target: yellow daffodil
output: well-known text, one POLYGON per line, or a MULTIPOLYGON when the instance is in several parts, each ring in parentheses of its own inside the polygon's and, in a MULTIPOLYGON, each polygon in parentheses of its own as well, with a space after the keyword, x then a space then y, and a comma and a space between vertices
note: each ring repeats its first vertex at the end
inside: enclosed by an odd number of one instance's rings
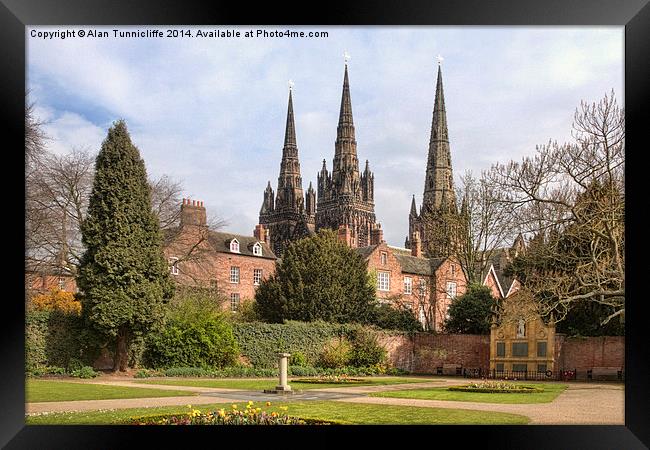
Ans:
POLYGON ((269 401, 267 401, 266 404, 266 406, 271 406, 271 402, 269 401))
POLYGON ((273 417, 277 417, 279 415, 275 412, 272 412, 271 416, 273 417))
POLYGON ((218 415, 221 417, 225 417, 226 414, 224 409, 223 408, 219 410, 218 411, 218 415))
POLYGON ((230 405, 232 406, 232 409, 237 409, 237 405, 235 404, 230 405))

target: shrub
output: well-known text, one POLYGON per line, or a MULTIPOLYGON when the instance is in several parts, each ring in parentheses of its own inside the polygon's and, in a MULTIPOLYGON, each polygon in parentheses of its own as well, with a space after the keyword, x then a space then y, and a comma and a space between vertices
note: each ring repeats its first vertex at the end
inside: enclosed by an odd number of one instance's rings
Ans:
POLYGON ((233 333, 231 325, 221 314, 204 317, 178 318, 170 320, 163 330, 149 336, 149 342, 144 356, 146 362, 149 367, 165 368, 170 367, 190 367, 219 368, 235 363, 238 355, 238 348, 233 333))
POLYGON ((299 351, 297 351, 291 354, 290 363, 295 366, 304 366, 308 365, 307 360, 303 353, 299 351))
POLYGON ((48 311, 57 310, 64 313, 80 315, 81 311, 81 304, 75 297, 73 293, 61 290, 57 286, 47 293, 34 296, 30 302, 30 306, 33 310, 40 311, 48 311))
POLYGON ((387 353, 384 347, 379 344, 376 333, 365 329, 359 329, 354 332, 354 336, 352 342, 352 346, 350 358, 350 363, 356 367, 363 367, 376 366, 378 371, 385 362, 387 353))
POLYGON ((387 304, 381 304, 376 307, 373 322, 375 325, 383 329, 398 330, 411 333, 415 332, 422 331, 422 325, 415 317, 412 311, 407 309, 399 309, 387 304))
POLYGON ((319 358, 319 366, 327 368, 341 368, 349 364, 352 354, 352 346, 346 337, 337 338, 332 340, 326 344, 319 358))
POLYGON ((100 374, 91 367, 89 366, 83 366, 82 368, 73 371, 69 374, 73 377, 82 378, 86 379, 96 377, 100 374))

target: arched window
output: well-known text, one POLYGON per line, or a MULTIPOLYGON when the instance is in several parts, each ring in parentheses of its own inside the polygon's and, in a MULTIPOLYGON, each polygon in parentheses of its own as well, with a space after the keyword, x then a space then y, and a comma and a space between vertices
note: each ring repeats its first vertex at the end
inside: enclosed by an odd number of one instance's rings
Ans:
POLYGON ((257 242, 253 247, 253 254, 257 256, 262 256, 262 247, 261 243, 257 242))
POLYGON ((237 239, 233 239, 230 243, 230 251, 233 252, 239 253, 240 252, 239 243, 237 239))

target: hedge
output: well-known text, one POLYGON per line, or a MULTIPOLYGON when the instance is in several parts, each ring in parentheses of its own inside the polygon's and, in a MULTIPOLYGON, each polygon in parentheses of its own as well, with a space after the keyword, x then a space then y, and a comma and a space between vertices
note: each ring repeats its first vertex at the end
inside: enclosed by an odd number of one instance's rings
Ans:
POLYGON ((241 353, 255 368, 272 368, 277 366, 278 361, 277 352, 301 353, 309 366, 316 365, 325 345, 330 339, 353 334, 361 326, 352 324, 334 324, 320 321, 308 323, 293 321, 288 321, 284 324, 270 324, 258 322, 248 323, 233 323, 233 331, 241 353))

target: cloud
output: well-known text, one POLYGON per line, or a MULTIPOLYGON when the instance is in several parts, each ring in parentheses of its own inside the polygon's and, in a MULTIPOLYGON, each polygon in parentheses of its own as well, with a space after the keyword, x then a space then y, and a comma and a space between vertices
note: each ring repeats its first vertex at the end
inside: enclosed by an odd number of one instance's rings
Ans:
POLYGON ((304 189, 315 180, 324 158, 331 171, 343 76, 343 50, 350 52, 349 74, 360 164, 368 159, 375 174, 376 215, 390 244, 403 245, 412 193, 421 204, 435 89, 438 53, 445 57, 442 68, 453 166, 456 180, 466 169, 478 173, 495 162, 521 158, 549 139, 568 140, 573 111, 581 100, 596 101, 612 88, 623 99, 623 27, 291 27, 300 31, 329 31, 329 38, 311 39, 83 39, 47 40, 28 38, 28 82, 40 111, 48 117, 53 151, 62 152, 83 144, 98 149, 109 125, 117 118, 126 118, 134 143, 139 147, 150 175, 168 174, 183 183, 187 195, 204 200, 212 214, 230 220, 229 231, 251 234, 268 179, 276 187, 284 135, 288 78, 293 80, 298 145, 304 189))

